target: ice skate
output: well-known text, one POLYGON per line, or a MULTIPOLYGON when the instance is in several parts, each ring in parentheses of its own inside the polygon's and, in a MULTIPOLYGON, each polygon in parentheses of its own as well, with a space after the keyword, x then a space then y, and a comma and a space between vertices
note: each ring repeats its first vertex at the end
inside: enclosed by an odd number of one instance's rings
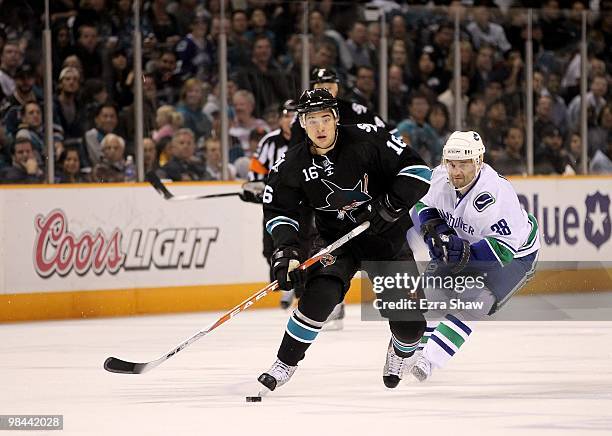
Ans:
POLYGON ((262 374, 258 377, 258 381, 269 390, 272 391, 277 387, 281 386, 288 382, 297 368, 297 366, 290 366, 277 359, 268 371, 262 374))
POLYGON ((398 356, 395 352, 391 341, 390 341, 387 352, 386 360, 383 372, 383 381, 386 387, 390 388, 394 388, 398 385, 402 378, 403 373, 405 370, 414 360, 413 356, 405 358, 398 356))
POLYGON ((335 306, 332 312, 327 319, 324 324, 322 330, 327 331, 337 331, 343 329, 343 320, 345 316, 345 303, 340 303, 335 306))
POLYGON ((424 356, 420 355, 411 369, 411 372, 414 377, 421 382, 427 380, 431 374, 432 370, 432 366, 430 361, 424 356))

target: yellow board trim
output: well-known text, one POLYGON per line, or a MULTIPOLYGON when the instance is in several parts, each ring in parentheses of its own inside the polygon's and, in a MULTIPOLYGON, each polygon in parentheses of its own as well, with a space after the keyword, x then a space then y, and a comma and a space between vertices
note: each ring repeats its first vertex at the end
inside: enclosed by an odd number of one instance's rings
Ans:
MULTIPOLYGON (((10 322, 40 320, 101 317, 205 311, 225 311, 239 303, 266 285, 266 283, 246 283, 242 284, 214 285, 87 291, 30 293, 24 294, 0 294, 0 322, 10 322)), ((531 281, 520 291, 521 295, 612 291, 612 269, 590 269, 573 271, 539 271, 531 281)), ((361 281, 354 278, 345 301, 349 303, 359 303, 361 299, 361 281)), ((259 301, 253 308, 269 308, 278 307, 280 294, 275 293, 259 301)))

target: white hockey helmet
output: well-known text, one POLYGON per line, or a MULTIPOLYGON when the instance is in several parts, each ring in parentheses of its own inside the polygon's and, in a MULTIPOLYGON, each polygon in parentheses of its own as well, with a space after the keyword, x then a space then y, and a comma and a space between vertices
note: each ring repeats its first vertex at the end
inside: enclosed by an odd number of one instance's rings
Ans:
POLYGON ((472 159, 478 167, 482 162, 482 157, 485 152, 485 147, 481 137, 477 132, 471 131, 455 131, 448 138, 443 148, 442 156, 444 161, 455 160, 463 160, 472 159))

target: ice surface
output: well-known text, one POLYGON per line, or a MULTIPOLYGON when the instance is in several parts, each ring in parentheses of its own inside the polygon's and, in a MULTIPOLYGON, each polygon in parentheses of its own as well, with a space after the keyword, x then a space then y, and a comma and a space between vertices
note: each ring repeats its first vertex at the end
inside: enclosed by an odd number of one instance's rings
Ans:
POLYGON ((135 375, 110 374, 101 368, 105 358, 112 355, 129 360, 145 361, 154 359, 217 317, 213 313, 146 317, 86 320, 4 325, 0 326, 0 414, 64 414, 64 431, 46 434, 79 435, 379 435, 496 434, 612 434, 612 322, 534 321, 482 323, 445 370, 435 372, 431 380, 420 385, 408 375, 396 390, 385 389, 381 377, 389 335, 386 323, 359 321, 359 306, 348 307, 344 332, 322 332, 289 384, 268 395, 261 403, 245 403, 245 396, 257 394, 256 377, 273 362, 289 314, 280 310, 251 310, 240 315, 147 374, 135 375))

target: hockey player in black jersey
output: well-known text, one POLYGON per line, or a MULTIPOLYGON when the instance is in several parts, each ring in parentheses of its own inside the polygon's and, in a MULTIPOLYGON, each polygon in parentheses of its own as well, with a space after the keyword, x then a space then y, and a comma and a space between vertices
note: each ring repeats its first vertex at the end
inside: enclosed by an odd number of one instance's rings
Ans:
MULTIPOLYGON (((406 231, 412 224, 407 212, 427 191, 431 172, 418 155, 401 141, 375 125, 361 124, 354 126, 339 125, 338 101, 325 89, 316 89, 303 92, 298 104, 298 120, 308 135, 305 141, 291 148, 271 168, 263 197, 266 228, 273 238, 275 250, 272 258, 274 275, 281 289, 294 289, 300 300, 297 308, 289 319, 275 363, 257 379, 270 391, 289 380, 334 307, 343 300, 355 272, 360 269, 362 261, 387 261, 396 259, 403 245, 406 231), (365 220, 370 222, 369 230, 332 254, 337 258, 333 264, 312 269, 305 274, 292 272, 299 263, 299 208, 301 203, 314 210, 317 229, 324 245, 337 239, 365 220)), ((409 322, 389 320, 391 335, 383 377, 386 386, 395 387, 399 383, 408 358, 414 353, 426 324, 421 313, 416 311, 409 322)))
MULTIPOLYGON (((375 125, 380 128, 387 129, 385 122, 376 114, 368 110, 368 108, 360 104, 351 102, 338 97, 339 87, 339 80, 334 70, 327 68, 314 68, 311 73, 310 82, 311 89, 327 89, 337 101, 337 108, 341 122, 345 125, 350 125, 362 123, 375 125)), ((303 142, 305 138, 304 130, 297 121, 292 125, 291 144, 297 144, 303 142)))

